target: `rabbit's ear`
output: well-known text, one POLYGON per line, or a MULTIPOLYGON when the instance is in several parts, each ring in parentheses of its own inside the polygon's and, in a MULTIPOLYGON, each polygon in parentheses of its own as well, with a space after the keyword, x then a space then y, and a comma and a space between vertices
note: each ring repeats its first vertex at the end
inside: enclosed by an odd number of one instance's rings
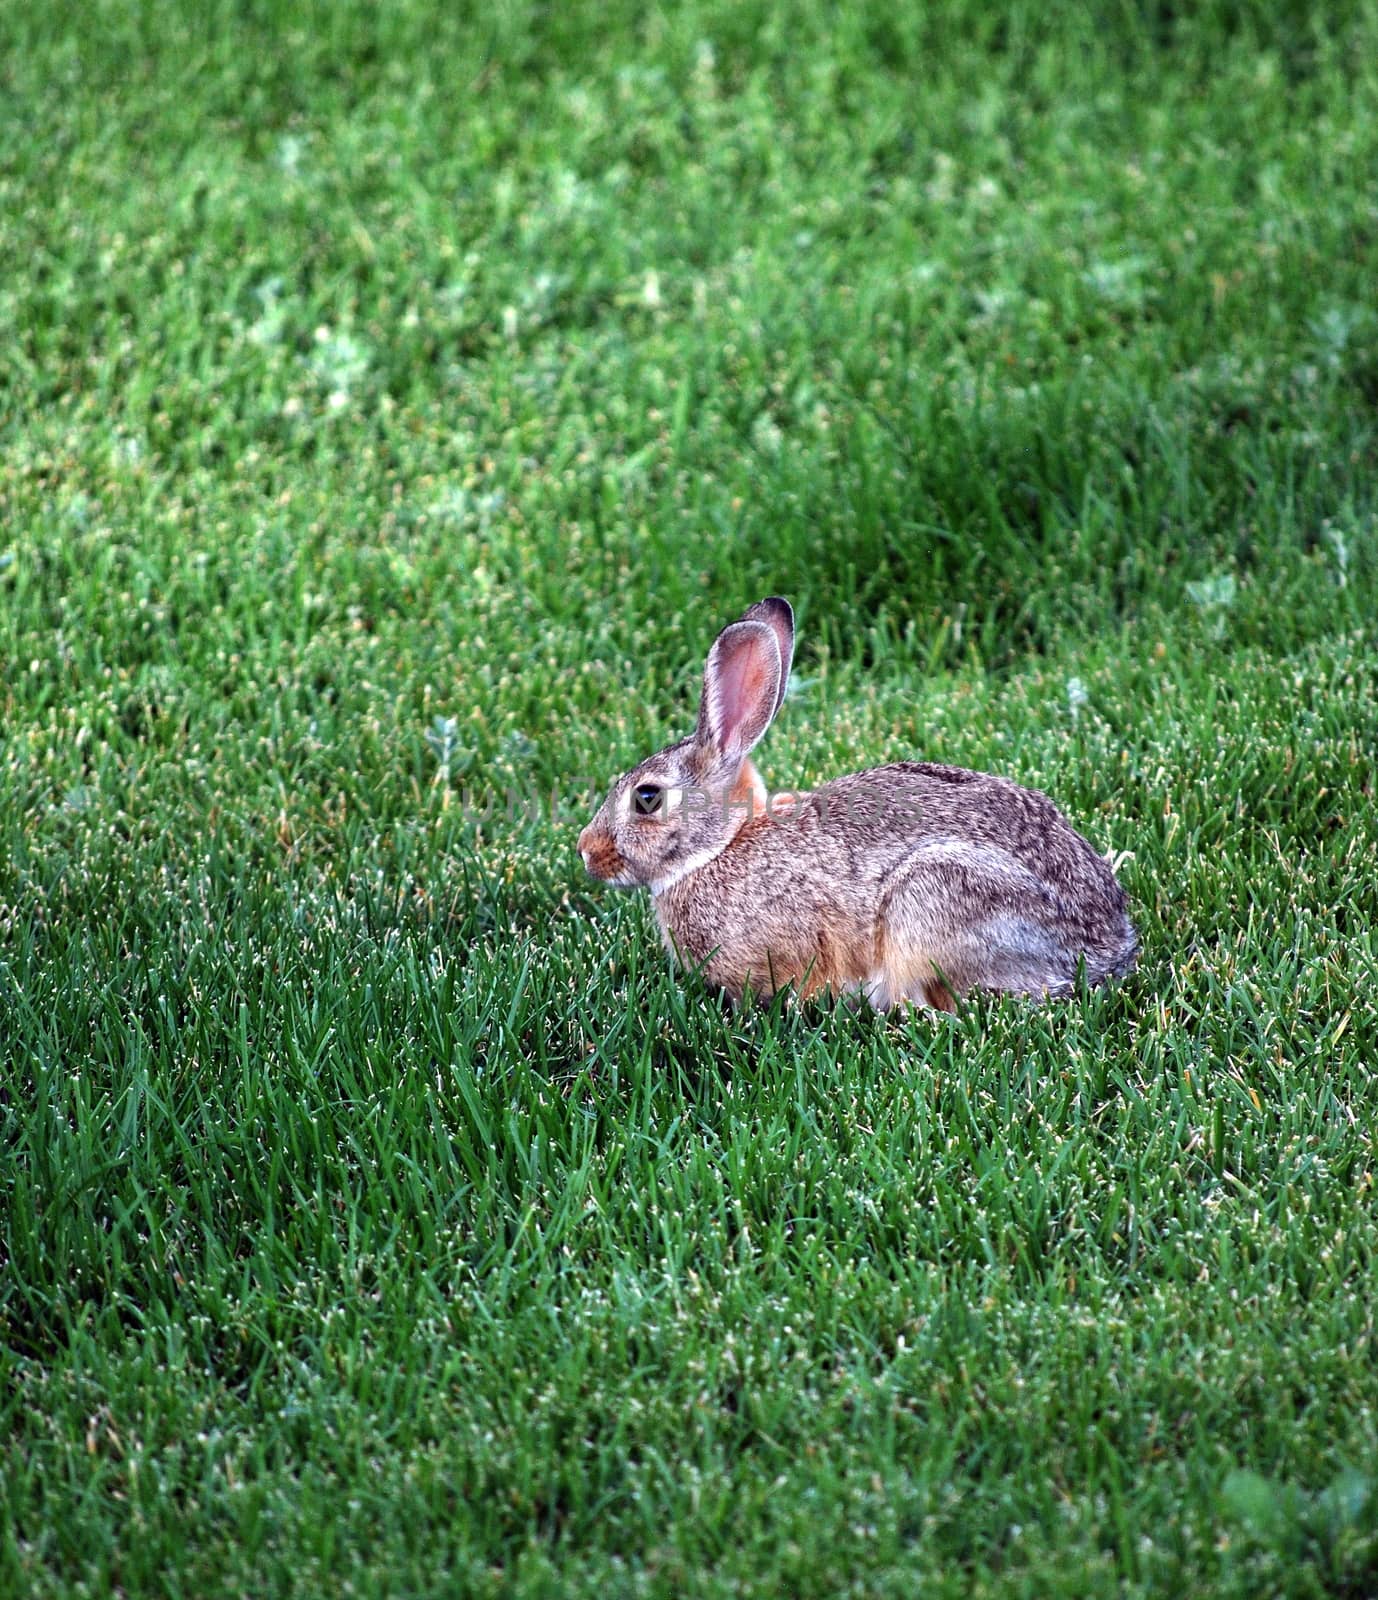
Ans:
POLYGON ((791 606, 782 597, 772 596, 756 603, 747 610, 741 621, 762 621, 769 625, 775 634, 780 656, 781 668, 775 708, 777 714, 785 697, 791 668, 794 636, 794 618, 791 606))
POLYGON ((698 741, 716 755, 739 763, 764 734, 773 718, 783 691, 781 653, 774 628, 767 621, 743 619, 726 627, 715 640, 707 659, 697 732, 698 741))

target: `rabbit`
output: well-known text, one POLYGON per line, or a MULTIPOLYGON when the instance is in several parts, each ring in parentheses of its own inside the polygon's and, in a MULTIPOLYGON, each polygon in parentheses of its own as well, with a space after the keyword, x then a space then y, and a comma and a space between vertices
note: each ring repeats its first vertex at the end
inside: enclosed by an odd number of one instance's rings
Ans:
POLYGON ((1131 970, 1139 945, 1114 871, 1046 796, 1000 776, 919 761, 899 761, 838 778, 808 793, 773 798, 749 757, 783 703, 793 654, 794 614, 785 599, 769 596, 722 630, 708 653, 696 729, 620 777, 577 841, 587 872, 613 886, 650 888, 662 937, 671 954, 698 969, 734 1003, 792 985, 797 999, 860 994, 880 1011, 908 1004, 950 1012, 972 988, 1035 997, 1068 995, 1082 970, 1092 986, 1131 970))

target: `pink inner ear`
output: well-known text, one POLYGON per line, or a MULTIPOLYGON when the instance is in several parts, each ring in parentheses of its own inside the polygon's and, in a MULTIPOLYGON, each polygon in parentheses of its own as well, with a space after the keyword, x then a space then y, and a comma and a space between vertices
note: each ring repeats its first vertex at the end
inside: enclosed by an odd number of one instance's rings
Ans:
POLYGON ((723 705, 725 721, 734 727, 747 718, 750 712, 763 699, 768 681, 760 649, 749 646, 735 653, 735 657, 726 667, 723 680, 723 705))
POLYGON ((757 624, 726 632, 715 646, 714 669, 710 675, 711 722, 721 748, 728 754, 744 754, 761 737, 773 715, 779 679, 779 652, 769 631, 757 624))

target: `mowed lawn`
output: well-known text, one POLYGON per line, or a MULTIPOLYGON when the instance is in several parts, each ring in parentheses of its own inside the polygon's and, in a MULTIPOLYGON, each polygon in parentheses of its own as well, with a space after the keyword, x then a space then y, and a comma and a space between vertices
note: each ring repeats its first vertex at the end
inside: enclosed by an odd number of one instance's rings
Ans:
POLYGON ((1378 1591, 1378 1350, 1375 1346, 1378 832, 1378 10, 1370 3, 826 5, 817 0, 462 5, 11 1, 0 10, 0 1584, 4 1595, 1364 1596, 1378 1591), (1047 1007, 975 997, 956 1018, 725 1004, 667 967, 648 902, 588 881, 572 846, 596 788, 689 725, 714 629, 768 592, 798 608, 796 684, 759 757, 776 787, 905 756, 993 769, 1048 791, 1122 871, 1145 948, 1129 981, 1047 1007))

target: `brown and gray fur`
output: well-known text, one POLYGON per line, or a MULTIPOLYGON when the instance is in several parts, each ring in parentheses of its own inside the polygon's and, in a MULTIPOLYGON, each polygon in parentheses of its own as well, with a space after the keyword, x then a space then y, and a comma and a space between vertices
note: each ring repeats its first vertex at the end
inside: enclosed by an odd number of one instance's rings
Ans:
POLYGON ((1035 996, 1068 994, 1082 969, 1090 985, 1131 970, 1138 943, 1114 872, 1046 796, 1001 777, 923 762, 896 762, 834 780, 807 794, 771 801, 749 755, 783 702, 793 651, 793 612, 783 599, 759 601, 720 634, 709 655, 697 728, 619 778, 577 843, 589 872, 620 887, 650 886, 666 946, 738 1001, 747 990, 766 995, 789 983, 804 998, 826 991, 864 994, 879 1010, 907 1002, 951 1010, 972 987, 1035 996), (655 811, 642 815, 635 800, 638 790, 655 811))

